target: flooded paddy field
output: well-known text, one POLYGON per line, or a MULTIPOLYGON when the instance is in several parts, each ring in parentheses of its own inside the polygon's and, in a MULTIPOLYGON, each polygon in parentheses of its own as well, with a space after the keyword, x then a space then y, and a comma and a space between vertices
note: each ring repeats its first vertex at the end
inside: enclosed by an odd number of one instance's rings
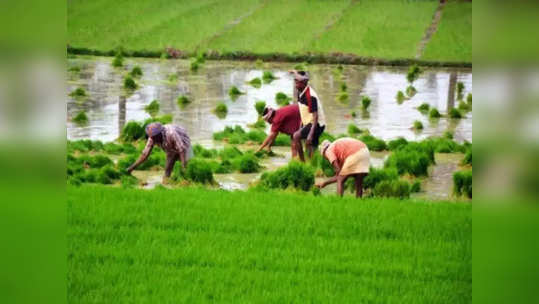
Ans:
MULTIPOLYGON (((287 71, 295 66, 291 63, 263 63, 231 61, 206 61, 197 72, 190 71, 190 61, 133 58, 125 59, 123 68, 114 68, 111 64, 113 58, 101 57, 76 57, 68 60, 68 68, 77 67, 78 72, 68 72, 68 92, 72 91, 79 87, 84 88, 88 96, 84 100, 67 97, 67 136, 68 140, 85 139, 111 141, 116 140, 125 123, 132 120, 140 121, 150 117, 143 108, 156 99, 160 102, 160 114, 171 114, 175 123, 184 126, 194 142, 208 148, 220 148, 224 143, 213 141, 212 134, 229 126, 239 125, 246 129, 257 120, 258 115, 253 105, 258 101, 265 101, 267 105, 278 107, 275 100, 276 93, 281 92, 293 97, 293 81, 287 71), (137 81, 139 88, 130 94, 123 89, 123 78, 135 66, 140 66, 144 75, 137 81), (263 83, 260 88, 255 88, 247 82, 262 75, 264 71, 270 71, 278 78, 269 83, 263 83), (228 114, 222 120, 213 113, 214 107, 222 101, 228 106, 228 114), (71 120, 82 109, 88 115, 88 125, 79 126, 71 120), (234 100, 227 93, 233 85, 245 93, 234 100), (184 107, 177 105, 177 97, 186 95, 192 102, 184 107)), ((403 137, 409 140, 420 140, 430 136, 439 136, 448 131, 452 131, 457 142, 472 141, 472 111, 468 112, 463 119, 452 119, 445 117, 433 121, 416 109, 424 102, 438 109, 444 117, 456 103, 447 99, 451 79, 464 83, 464 96, 472 91, 472 69, 438 68, 423 68, 423 72, 412 85, 418 90, 414 96, 399 105, 395 97, 398 91, 404 91, 408 85, 406 78, 408 67, 357 66, 343 65, 342 76, 335 75, 337 65, 315 64, 305 66, 311 75, 311 85, 317 92, 323 104, 327 123, 327 131, 333 135, 346 133, 348 125, 352 123, 362 129, 368 129, 374 136, 387 140, 403 137), (342 82, 346 84, 349 97, 346 104, 337 100, 342 82), (362 96, 369 96, 373 102, 367 111, 361 109, 362 96), (416 119, 423 123, 424 128, 420 133, 411 128, 416 119), (352 112, 358 113, 354 118, 352 112)), ((457 169, 463 155, 453 154, 448 157, 437 155, 437 164, 430 169, 431 176, 421 184, 426 191, 419 194, 428 198, 448 199, 452 188, 451 173, 457 169)), ((216 174, 215 178, 223 189, 244 189, 259 177, 261 173, 247 174, 216 174)), ((263 161, 264 170, 273 170, 288 163, 290 156, 290 147, 274 147, 278 156, 269 158, 263 161)), ((159 183, 163 172, 159 171, 134 172, 135 176, 146 180, 147 188, 159 183)), ((381 167, 389 152, 372 153, 371 164, 376 167, 381 167)), ((322 192, 334 192, 334 188, 329 187, 322 192)))

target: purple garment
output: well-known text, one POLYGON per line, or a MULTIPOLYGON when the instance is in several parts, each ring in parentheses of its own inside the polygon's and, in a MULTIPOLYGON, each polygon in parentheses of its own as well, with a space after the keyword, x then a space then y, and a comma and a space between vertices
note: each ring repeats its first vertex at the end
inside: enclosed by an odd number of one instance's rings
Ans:
POLYGON ((142 157, 145 158, 150 155, 149 154, 155 143, 162 148, 167 155, 171 155, 183 153, 185 150, 186 154, 186 159, 189 159, 192 155, 192 151, 190 139, 185 130, 186 129, 176 125, 168 124, 164 125, 164 129, 162 133, 163 137, 162 143, 157 143, 150 137, 147 142, 146 146, 142 153, 142 157))

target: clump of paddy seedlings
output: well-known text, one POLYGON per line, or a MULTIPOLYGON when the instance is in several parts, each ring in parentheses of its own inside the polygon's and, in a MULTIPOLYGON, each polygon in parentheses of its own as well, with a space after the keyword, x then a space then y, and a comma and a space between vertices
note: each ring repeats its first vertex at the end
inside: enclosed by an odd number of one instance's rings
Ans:
POLYGON ((261 68, 264 64, 263 60, 259 59, 258 58, 255 62, 255 66, 259 68, 261 68))
POLYGON ((262 77, 262 81, 263 79, 264 83, 270 83, 274 80, 277 79, 273 74, 271 71, 264 71, 262 77))
POLYGON ((456 91, 457 89, 457 100, 462 100, 463 98, 463 94, 465 86, 463 82, 457 82, 456 91))
POLYGON ((129 122, 125 124, 122 130, 120 138, 125 142, 135 141, 141 138, 144 138, 145 134, 145 131, 143 127, 139 122, 133 121, 129 121, 129 122))
POLYGON ((69 68, 68 71, 71 72, 75 73, 79 73, 81 69, 80 68, 79 66, 73 66, 69 68))
POLYGON ((289 103, 292 99, 284 93, 282 92, 278 92, 277 94, 276 92, 275 99, 276 103, 280 106, 284 106, 289 104, 289 103))
POLYGON ((422 113, 424 113, 422 114, 428 113, 429 109, 430 109, 430 105, 427 103, 422 103, 417 109, 422 113))
POLYGON ((117 52, 112 62, 112 66, 115 67, 122 67, 123 65, 123 56, 121 52, 117 52))
POLYGON ((441 116, 441 115, 437 109, 435 108, 431 108, 430 112, 429 113, 429 118, 440 118, 441 116))
POLYGON ((228 112, 228 109, 225 103, 224 102, 219 102, 214 110, 214 112, 218 118, 222 119, 225 118, 228 112))
POLYGON ((468 93, 468 96, 467 94, 466 100, 469 106, 470 105, 471 107, 472 103, 472 93, 468 93))
POLYGON ((255 129, 265 129, 266 125, 265 126, 265 122, 262 118, 258 118, 256 122, 252 124, 248 125, 248 127, 255 129))
POLYGON ((84 88, 80 87, 77 88, 68 95, 74 98, 82 98, 87 96, 87 94, 84 88))
POLYGON ((472 198, 472 187, 473 177, 472 170, 464 170, 462 171, 458 171, 453 174, 454 189, 453 190, 456 196, 466 195, 468 198, 472 198))
POLYGON ((348 134, 352 135, 356 135, 362 133, 363 131, 354 124, 349 124, 348 127, 348 134))
POLYGON ((347 103, 349 98, 349 97, 348 93, 344 91, 340 91, 338 95, 337 96, 338 101, 340 101, 342 103, 347 103))
POLYGON ((421 182, 419 180, 415 180, 411 186, 410 191, 412 193, 417 193, 421 191, 421 182))
POLYGON ((194 60, 196 61, 191 61, 190 65, 190 69, 193 73, 194 72, 198 71, 199 67, 200 67, 198 61, 194 60))
POLYGON ((458 109, 461 111, 469 111, 470 109, 468 103, 464 102, 465 101, 460 100, 458 105, 458 109))
POLYGON ((178 79, 178 75, 175 73, 171 73, 173 74, 169 74, 167 77, 167 80, 172 83, 176 83, 178 79))
POLYGON ((414 121, 413 125, 413 129, 417 131, 419 131, 423 129, 423 125, 421 121, 415 120, 417 121, 414 121))
POLYGON ((85 112, 85 111, 81 110, 83 111, 78 112, 76 116, 74 117, 73 117, 72 121, 78 125, 82 126, 88 124, 88 118, 85 112))
POLYGON ((395 197, 400 199, 404 199, 409 198, 410 194, 410 185, 407 181, 401 180, 384 180, 377 184, 374 188, 372 192, 374 196, 379 197, 395 197))
POLYGON ((266 102, 264 101, 257 101, 254 106, 259 116, 262 116, 264 110, 266 106, 266 102))
POLYGON ((245 94, 239 90, 236 86, 232 86, 229 90, 229 92, 228 93, 232 100, 233 100, 237 99, 240 95, 245 94))
POLYGON ((354 111, 351 111, 350 114, 354 119, 357 115, 358 114, 354 111))
POLYGON ((417 80, 422 71, 417 65, 413 65, 412 67, 411 65, 408 71, 406 77, 408 82, 412 85, 414 81, 417 80))
POLYGON ((183 95, 182 95, 178 97, 177 102, 178 106, 182 109, 187 105, 191 102, 190 101, 187 96, 183 95))
POLYGON ((417 92, 417 91, 413 85, 409 85, 406 89, 406 94, 408 97, 409 98, 413 97, 417 92))
POLYGON ((307 68, 307 63, 305 62, 301 62, 303 63, 299 63, 294 66, 294 69, 300 71, 305 71, 307 68))
POLYGON ((260 78, 256 77, 258 78, 254 78, 248 82, 250 85, 256 88, 260 88, 262 86, 262 82, 260 78))
POLYGON ((182 166, 176 166, 172 176, 171 175, 171 180, 178 181, 183 180, 187 180, 195 183, 206 184, 215 184, 215 182, 212 171, 211 166, 208 162, 201 159, 194 158, 189 161, 185 170, 182 166))
POLYGON ((455 119, 459 119, 463 118, 463 116, 461 112, 457 109, 456 108, 452 108, 449 112, 449 117, 455 119))
POLYGON ((142 76, 143 74, 141 67, 137 65, 133 67, 129 74, 134 78, 138 78, 142 76))
POLYGON ((387 146, 386 142, 383 140, 370 135, 368 130, 364 130, 366 131, 362 131, 367 134, 359 137, 360 140, 366 144, 370 151, 381 151, 386 150, 387 146))
POLYGON ((128 90, 136 90, 138 86, 135 81, 132 77, 128 75, 124 79, 124 88, 128 90))
POLYGON ((276 189, 283 189, 292 188, 304 191, 310 191, 314 184, 315 179, 314 172, 314 168, 309 165, 293 160, 286 166, 280 168, 273 172, 266 172, 262 174, 260 184, 263 188, 276 189))
POLYGON ((363 110, 367 110, 369 107, 371 103, 371 98, 367 96, 363 96, 361 101, 362 105, 362 108, 363 110))
POLYGON ((443 137, 451 140, 455 137, 454 136, 453 132, 449 131, 445 131, 443 135, 443 137))
POLYGON ((343 81, 340 85, 340 90, 343 92, 347 91, 347 84, 344 82, 343 81))
POLYGON ((153 117, 159 112, 160 108, 160 104, 158 100, 153 100, 150 104, 146 105, 144 109, 149 115, 153 117))
POLYGON ((406 98, 406 97, 403 92, 399 90, 396 95, 396 99, 399 104, 402 104, 406 98))

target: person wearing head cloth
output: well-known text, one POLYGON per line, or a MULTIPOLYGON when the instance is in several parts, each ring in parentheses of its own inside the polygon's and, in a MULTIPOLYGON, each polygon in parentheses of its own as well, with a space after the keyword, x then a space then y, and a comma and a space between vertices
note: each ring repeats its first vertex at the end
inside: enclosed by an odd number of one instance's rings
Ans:
POLYGON ((301 139, 305 139, 306 150, 307 154, 312 158, 313 149, 317 147, 319 143, 319 139, 325 128, 325 120, 324 113, 320 99, 312 87, 308 86, 309 76, 308 72, 302 71, 290 70, 289 73, 293 74, 294 77, 295 87, 299 93, 297 102, 299 107, 301 120, 301 126, 299 130, 295 132, 293 136, 292 147, 296 151, 301 161, 305 161, 303 151, 301 139))
POLYGON ((127 172, 130 173, 139 165, 145 161, 150 155, 154 145, 157 145, 165 151, 166 155, 166 159, 165 174, 163 179, 164 183, 168 177, 170 177, 173 168, 176 161, 179 160, 184 168, 186 167, 188 161, 193 155, 190 139, 185 130, 185 129, 179 126, 170 124, 165 125, 155 122, 147 125, 145 130, 148 138, 146 145, 141 155, 134 164, 127 168, 127 172))
POLYGON ((363 191, 363 179, 369 174, 370 160, 370 154, 368 148, 362 141, 352 138, 341 138, 336 140, 332 143, 325 139, 320 146, 320 152, 332 165, 335 171, 335 175, 327 180, 316 184, 317 187, 322 188, 330 184, 337 182, 337 191, 338 195, 342 196, 344 191, 344 184, 349 177, 353 177, 355 181, 356 197, 362 197, 363 191))
MULTIPOLYGON (((267 146, 269 151, 271 151, 271 146, 280 132, 292 136, 300 127, 301 121, 298 104, 292 104, 280 108, 276 110, 270 107, 266 107, 263 111, 262 115, 264 120, 271 125, 270 133, 263 142, 256 152, 260 151, 267 146)), ((292 157, 295 157, 295 150, 292 148, 292 157)))

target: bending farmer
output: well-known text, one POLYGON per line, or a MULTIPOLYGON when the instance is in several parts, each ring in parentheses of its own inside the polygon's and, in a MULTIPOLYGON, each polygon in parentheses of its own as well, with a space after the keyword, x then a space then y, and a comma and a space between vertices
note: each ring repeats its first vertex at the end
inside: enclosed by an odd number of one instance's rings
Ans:
POLYGON ((185 169, 187 162, 193 155, 190 139, 185 130, 180 126, 169 124, 163 126, 162 124, 156 122, 148 125, 145 130, 148 137, 147 143, 138 160, 127 169, 127 172, 130 173, 139 165, 145 161, 149 156, 152 150, 154 145, 157 145, 165 151, 166 155, 166 161, 164 181, 170 176, 176 160, 180 160, 185 169))
POLYGON ((327 140, 324 141, 320 147, 321 154, 333 165, 336 175, 323 182, 315 184, 317 187, 322 188, 330 184, 337 182, 337 194, 343 196, 345 182, 350 177, 354 177, 355 181, 356 197, 362 197, 363 189, 363 179, 368 175, 370 164, 370 154, 366 145, 359 140, 351 138, 342 138, 336 140, 332 143, 327 140))
MULTIPOLYGON (((299 129, 301 122, 299 108, 297 104, 287 105, 276 110, 270 107, 266 107, 263 112, 263 118, 267 123, 271 124, 271 131, 260 147, 257 150, 257 152, 262 150, 263 148, 267 146, 269 151, 271 151, 271 146, 280 132, 292 136, 299 129)), ((296 152, 292 147, 292 157, 296 156, 296 152)))
POLYGON ((298 154, 301 161, 305 161, 301 140, 305 138, 306 150, 307 154, 312 158, 313 149, 317 147, 319 143, 319 138, 325 128, 325 120, 321 102, 316 93, 311 87, 307 85, 309 80, 308 72, 292 70, 288 71, 294 75, 295 86, 299 93, 298 102, 302 125, 300 129, 293 135, 292 148, 297 151, 298 154))

